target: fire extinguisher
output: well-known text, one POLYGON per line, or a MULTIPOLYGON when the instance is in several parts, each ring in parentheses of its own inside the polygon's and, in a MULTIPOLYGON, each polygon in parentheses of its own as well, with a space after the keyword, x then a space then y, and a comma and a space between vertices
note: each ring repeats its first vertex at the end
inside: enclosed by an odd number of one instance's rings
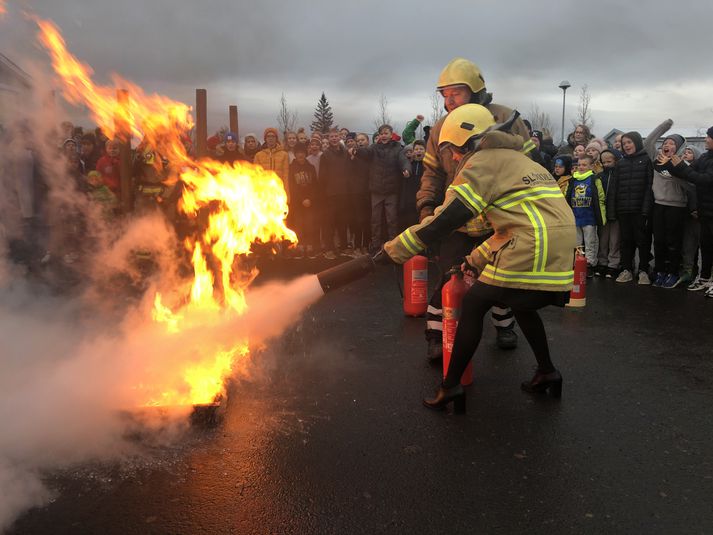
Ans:
POLYGON ((424 256, 418 255, 413 257, 404 264, 403 273, 403 307, 405 315, 415 317, 423 316, 426 312, 428 304, 428 259, 424 256))
POLYGON ((577 247, 575 255, 574 270, 574 279, 569 301, 566 306, 573 307, 584 307, 586 304, 586 290, 587 260, 581 247, 577 247))
MULTIPOLYGON (((463 274, 459 266, 454 266, 447 274, 451 278, 442 288, 443 332, 443 377, 445 378, 449 364, 456 332, 462 309, 462 300, 469 287, 463 279, 463 274)), ((472 359, 465 370, 461 378, 461 384, 464 386, 470 385, 473 380, 472 359)))

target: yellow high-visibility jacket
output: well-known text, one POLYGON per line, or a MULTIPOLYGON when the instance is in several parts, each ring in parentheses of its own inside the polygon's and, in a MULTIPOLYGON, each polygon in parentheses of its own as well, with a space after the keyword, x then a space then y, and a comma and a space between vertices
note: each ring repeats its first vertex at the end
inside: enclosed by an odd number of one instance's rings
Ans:
POLYGON ((478 269, 480 282, 498 286, 533 290, 566 291, 572 288, 574 253, 576 242, 575 222, 572 212, 555 180, 549 172, 520 152, 523 141, 520 136, 502 132, 492 132, 485 135, 478 150, 468 155, 446 193, 444 203, 436 209, 434 215, 426 218, 418 225, 412 226, 384 246, 386 253, 397 263, 404 262, 430 245, 434 244, 473 217, 483 213, 494 230, 493 235, 473 250, 467 259, 470 264, 478 269))
MULTIPOLYGON (((447 146, 443 147, 439 146, 441 128, 447 116, 443 116, 431 129, 423 161, 424 169, 417 197, 417 209, 420 213, 422 209, 429 207, 433 209, 443 202, 446 191, 455 178, 458 165, 453 159, 451 149, 447 146)), ((511 129, 511 133, 519 135, 526 140, 519 149, 526 154, 530 154, 535 145, 529 136, 529 131, 521 118, 518 117, 511 129)), ((483 236, 493 231, 485 218, 480 217, 468 222, 467 226, 459 230, 473 236, 483 236)), ((494 117, 497 124, 507 121, 513 112, 511 108, 493 103, 484 105, 494 117)))

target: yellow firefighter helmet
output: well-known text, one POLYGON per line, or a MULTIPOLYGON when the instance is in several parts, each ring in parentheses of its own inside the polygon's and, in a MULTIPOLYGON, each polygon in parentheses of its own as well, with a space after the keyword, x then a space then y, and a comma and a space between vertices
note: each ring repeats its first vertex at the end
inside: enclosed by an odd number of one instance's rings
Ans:
POLYGON ((469 60, 462 58, 455 58, 448 63, 441 73, 438 80, 437 89, 440 91, 446 87, 457 85, 467 85, 473 93, 477 93, 485 88, 485 83, 479 67, 469 60))
POLYGON ((496 123, 494 118, 486 107, 476 104, 466 104, 455 109, 447 115, 440 132, 439 141, 439 145, 449 143, 457 147, 462 147, 472 138, 481 135, 493 127, 496 123))

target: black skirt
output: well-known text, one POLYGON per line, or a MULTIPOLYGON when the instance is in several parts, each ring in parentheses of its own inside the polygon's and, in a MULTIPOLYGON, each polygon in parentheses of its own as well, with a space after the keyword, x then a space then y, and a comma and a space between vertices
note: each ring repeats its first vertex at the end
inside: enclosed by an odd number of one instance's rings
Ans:
POLYGON ((476 292, 480 298, 500 304, 504 305, 514 310, 522 310, 527 311, 534 310, 538 310, 547 306, 553 306, 564 307, 570 299, 570 291, 554 291, 532 290, 502 287, 487 284, 480 281, 476 281, 468 292, 476 292))

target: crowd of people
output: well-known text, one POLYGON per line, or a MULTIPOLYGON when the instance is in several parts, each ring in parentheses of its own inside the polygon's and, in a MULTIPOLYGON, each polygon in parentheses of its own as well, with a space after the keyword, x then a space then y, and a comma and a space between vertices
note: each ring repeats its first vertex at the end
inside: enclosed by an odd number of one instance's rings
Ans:
MULTIPOLYGON (((657 143, 671 127, 671 120, 664 121, 644 139, 637 131, 617 135, 612 145, 594 136, 586 125, 577 125, 560 147, 555 145, 548 133, 533 129, 525 119, 530 145, 529 156, 554 176, 575 216, 578 239, 588 263, 588 277, 599 276, 625 283, 635 279, 638 284, 667 288, 685 287, 712 297, 711 267, 713 257, 713 197, 705 178, 710 157, 677 134, 666 135, 658 149, 657 143), (638 269, 634 264, 638 252, 638 269)), ((266 128, 261 136, 249 133, 240 138, 233 132, 218 132, 206 141, 210 157, 223 163, 250 162, 275 172, 283 181, 289 200, 288 223, 299 236, 299 245, 286 253, 297 258, 351 256, 376 253, 387 240, 424 218, 417 196, 428 187, 421 184, 430 126, 422 127, 423 139, 416 139, 425 117, 417 115, 399 136, 389 124, 382 125, 374 135, 345 128, 307 134, 304 128, 281 133, 275 128, 266 128)), ((60 127, 58 154, 80 191, 100 205, 107 219, 120 212, 119 143, 96 128, 88 132, 65 121, 60 127)), ((173 218, 180 189, 166 184, 155 159, 161 157, 148 146, 140 145, 134 152, 132 165, 134 210, 146 210, 158 205, 173 218)), ((193 141, 185 135, 186 150, 193 151, 193 141)), ((709 130, 706 145, 709 152, 713 147, 709 130)))

